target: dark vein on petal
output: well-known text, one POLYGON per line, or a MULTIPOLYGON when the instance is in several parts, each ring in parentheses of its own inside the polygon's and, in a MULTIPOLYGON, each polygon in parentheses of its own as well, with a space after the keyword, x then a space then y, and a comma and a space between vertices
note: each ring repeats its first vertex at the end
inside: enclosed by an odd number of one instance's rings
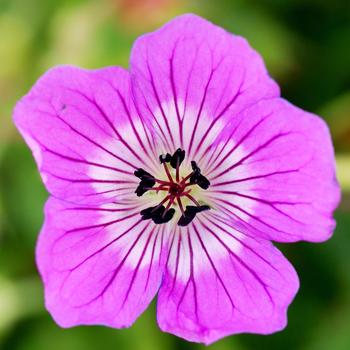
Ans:
MULTIPOLYGON (((263 117, 246 132, 241 138, 226 154, 219 162, 220 163, 216 164, 216 159, 217 161, 218 157, 214 160, 212 167, 219 168, 226 159, 241 145, 252 135, 254 131, 268 119, 272 114, 271 112, 263 117)), ((209 170, 212 171, 212 168, 209 170)))
POLYGON ((186 111, 187 109, 188 99, 190 87, 190 82, 191 82, 194 70, 195 62, 196 62, 198 58, 199 50, 198 46, 197 47, 196 45, 195 56, 192 62, 190 71, 189 76, 187 80, 184 104, 184 109, 183 120, 185 117, 186 111))
POLYGON ((246 178, 236 179, 228 181, 220 182, 215 183, 215 182, 211 184, 211 187, 224 186, 230 184, 238 183, 243 182, 269 177, 278 175, 282 175, 299 172, 301 170, 299 169, 292 169, 288 170, 282 171, 277 171, 270 173, 259 175, 247 177, 246 178))
MULTIPOLYGON (((247 227, 248 230, 255 233, 255 234, 259 234, 263 237, 269 236, 268 237, 269 240, 272 240, 271 236, 250 223, 250 222, 245 220, 241 217, 229 209, 225 206, 224 206, 219 203, 216 204, 222 213, 226 215, 225 219, 231 221, 233 216, 237 221, 237 222, 242 224, 247 227)), ((252 239, 254 237, 250 235, 246 232, 241 232, 252 239)))
MULTIPOLYGON (((216 222, 210 219, 207 219, 210 223, 226 234, 240 244, 246 249, 270 266, 275 271, 282 276, 283 276, 279 270, 273 265, 263 256, 257 253, 257 251, 253 249, 253 248, 246 244, 244 240, 240 239, 232 233, 230 232, 221 225, 220 225, 216 222)), ((257 241, 256 238, 252 238, 250 237, 252 236, 247 236, 244 232, 236 230, 247 237, 251 238, 251 239, 258 244, 261 244, 261 242, 257 241)), ((218 218, 216 218, 221 224, 225 225, 230 229, 232 229, 232 227, 222 220, 218 218)), ((209 230, 208 226, 200 220, 201 225, 206 229, 209 230)))
POLYGON ((107 115, 101 106, 96 102, 95 98, 93 99, 92 99, 83 93, 77 90, 72 89, 68 89, 76 93, 84 98, 92 104, 97 110, 101 115, 108 125, 112 130, 125 147, 140 161, 146 165, 146 163, 144 163, 144 161, 129 144, 121 135, 107 115))
POLYGON ((219 273, 215 265, 215 264, 210 256, 209 252, 208 252, 200 235, 195 224, 193 224, 193 227, 199 240, 203 250, 205 253, 215 274, 223 288, 230 302, 232 309, 232 313, 235 308, 236 308, 234 303, 228 290, 219 273))
MULTIPOLYGON (((164 246, 164 240, 165 232, 167 228, 164 224, 162 227, 161 237, 160 248, 160 252, 159 265, 158 263, 159 267, 163 261, 164 249, 163 250, 164 246)), ((163 266, 165 266, 164 264, 163 266)))
MULTIPOLYGON (((177 314, 179 311, 179 309, 182 303, 186 293, 189 285, 191 281, 191 277, 190 275, 187 281, 183 291, 178 302, 177 307, 177 314)), ((187 231, 187 235, 188 237, 188 233, 187 231)), ((182 248, 185 249, 185 248, 186 247, 182 248)))
MULTIPOLYGON (((207 167, 208 171, 211 171, 213 165, 219 158, 222 154, 236 132, 239 128, 244 119, 242 117, 237 124, 233 129, 230 134, 227 138, 225 142, 222 146, 218 153, 217 151, 219 144, 220 143, 216 143, 216 147, 214 151, 212 153, 210 157, 207 161, 207 167)), ((225 128, 229 127, 230 121, 226 124, 225 128)), ((203 157, 206 153, 206 150, 203 154, 203 157)), ((212 148, 212 145, 208 146, 212 148)))
MULTIPOLYGON (((127 191, 123 194, 118 194, 118 196, 120 196, 128 194, 129 196, 130 192, 133 192, 135 188, 134 186, 132 187, 127 187, 119 188, 108 190, 97 192, 84 193, 83 196, 86 197, 90 197, 102 195, 112 193, 114 192, 127 191)), ((51 195, 56 198, 64 201, 68 203, 77 204, 76 202, 69 201, 66 199, 59 196, 51 195)), ((108 197, 108 200, 111 200, 112 197, 108 197)), ((114 199, 112 203, 116 203, 114 199)), ((117 195, 116 193, 115 196, 117 195)))
POLYGON ((273 306, 274 305, 275 305, 274 301, 269 290, 267 289, 268 285, 260 278, 254 270, 250 267, 236 254, 228 247, 214 231, 209 228, 207 228, 209 231, 219 242, 227 251, 228 252, 230 256, 231 255, 248 271, 263 288, 266 294, 270 300, 273 306))
POLYGON ((192 133, 188 150, 188 154, 190 155, 193 144, 195 134, 197 129, 204 105, 206 97, 209 87, 211 81, 213 77, 215 70, 216 69, 212 69, 204 91, 203 95, 199 108, 196 118, 196 120, 192 133))
POLYGON ((169 295, 172 294, 176 284, 178 274, 178 270, 180 258, 181 246, 181 237, 182 237, 180 232, 178 232, 178 240, 176 250, 175 270, 175 272, 173 278, 173 282, 169 292, 169 295))
MULTIPOLYGON (((162 137, 163 143, 167 149, 172 149, 172 148, 169 142, 168 138, 165 133, 158 120, 154 114, 154 112, 150 106, 149 105, 145 96, 143 92, 140 93, 142 94, 144 101, 145 105, 149 113, 152 117, 158 128, 161 134, 160 136, 158 132, 157 135, 162 137)), ((138 113, 139 112, 141 116, 141 114, 137 106, 138 113)), ((146 77, 145 79, 147 79, 146 77)))
POLYGON ((111 277, 101 292, 95 297, 86 303, 81 304, 77 306, 75 306, 79 308, 90 304, 102 297, 103 297, 106 292, 113 283, 117 277, 120 271, 128 257, 145 231, 148 227, 150 223, 147 223, 143 230, 140 233, 129 249, 128 251, 122 260, 114 271, 111 277))
MULTIPOLYGON (((226 112, 237 100, 241 95, 242 94, 241 90, 244 80, 243 78, 236 92, 232 98, 229 102, 219 113, 211 122, 211 123, 202 138, 197 147, 195 151, 195 154, 199 152, 202 145, 206 139, 212 129, 218 121, 226 112)), ((225 91, 224 89, 223 92, 225 91)))
MULTIPOLYGON (((138 100, 136 96, 135 95, 135 91, 131 89, 131 97, 134 103, 134 106, 136 110, 139 119, 142 125, 145 134, 149 145, 153 152, 154 156, 158 155, 157 154, 156 149, 155 138, 148 135, 148 132, 150 132, 152 136, 153 136, 152 132, 148 125, 146 126, 141 112, 138 104, 136 101, 138 100)), ((147 104, 145 96, 143 92, 141 92, 143 98, 145 103, 148 110, 152 116, 158 127, 158 129, 160 129, 158 121, 156 120, 154 115, 150 109, 149 105, 147 104)), ((156 132, 155 128, 154 130, 153 128, 154 132, 156 132)), ((145 118, 145 120, 149 120, 147 119, 145 118)), ((162 136, 165 137, 165 135, 162 136)))
POLYGON ((113 180, 95 179, 91 178, 87 179, 75 179, 62 177, 51 173, 46 172, 49 174, 53 177, 57 178, 57 179, 74 183, 103 183, 122 184, 132 184, 136 183, 136 181, 118 180, 113 180))
POLYGON ((113 212, 128 211, 131 209, 135 209, 135 207, 116 208, 110 208, 92 207, 70 207, 72 208, 67 208, 64 210, 69 211, 73 211, 77 210, 84 211, 92 211, 113 212))
POLYGON ((153 74, 150 68, 149 64, 149 60, 147 58, 147 66, 148 72, 150 76, 150 80, 153 92, 156 98, 157 103, 162 115, 168 132, 172 142, 174 149, 176 148, 176 145, 175 145, 173 136, 171 132, 169 124, 167 118, 165 114, 157 91, 155 85, 153 74))
POLYGON ((289 135, 293 133, 291 132, 283 132, 285 133, 280 133, 274 136, 264 143, 242 158, 237 162, 231 166, 227 168, 220 173, 218 175, 214 176, 214 179, 219 177, 226 173, 228 171, 230 171, 244 163, 244 161, 245 161, 254 155, 255 155, 279 139, 289 135))
POLYGON ((57 114, 52 114, 48 112, 38 110, 38 112, 46 114, 57 118, 70 129, 84 139, 98 148, 102 149, 104 151, 110 155, 128 165, 133 169, 137 168, 138 167, 122 158, 117 155, 104 147, 89 137, 82 133, 67 122, 56 112, 55 113, 57 114))
POLYGON ((85 263, 92 258, 102 252, 109 247, 118 241, 122 238, 139 225, 142 221, 143 220, 139 220, 127 229, 121 234, 117 237, 112 240, 85 258, 77 264, 68 270, 70 273, 74 271, 85 263))
POLYGON ((154 159, 156 159, 149 154, 148 150, 145 146, 134 124, 132 117, 131 117, 129 109, 127 108, 125 99, 124 99, 119 90, 116 90, 117 93, 122 103, 124 109, 134 133, 139 143, 143 150, 144 154, 146 154, 149 159, 150 160, 151 160, 154 165, 157 164, 154 159))
POLYGON ((176 84, 175 86, 174 70, 173 63, 175 52, 177 45, 177 41, 176 41, 173 48, 171 57, 170 58, 170 80, 172 92, 174 100, 175 108, 179 127, 180 143, 180 147, 183 148, 183 121, 181 120, 178 105, 177 97, 176 84))
POLYGON ((99 167, 117 172, 124 173, 124 174, 133 175, 133 172, 131 172, 118 168, 98 163, 89 161, 85 159, 80 159, 64 155, 60 153, 54 151, 41 144, 40 144, 44 149, 46 151, 60 158, 65 159, 69 161, 86 164, 86 165, 90 165, 94 166, 99 167))
MULTIPOLYGON (((144 151, 147 155, 150 160, 154 161, 154 158, 150 155, 139 134, 135 126, 125 99, 119 89, 116 88, 109 80, 103 79, 112 89, 114 91, 117 93, 123 105, 124 110, 128 117, 130 123, 133 129, 134 133, 137 138, 140 145, 142 147, 144 151)), ((150 147, 152 148, 150 141, 143 122, 139 113, 139 118, 141 122, 146 138, 150 147)), ((134 99, 132 93, 131 95, 131 99, 132 101, 134 106, 136 107, 134 99)))
MULTIPOLYGON (((129 296, 135 280, 140 268, 140 266, 144 258, 145 254, 147 250, 151 239, 155 231, 153 227, 148 234, 148 237, 145 246, 144 246, 140 257, 136 266, 133 271, 132 277, 129 283, 128 289, 123 300, 122 305, 119 311, 121 311, 124 307, 127 300, 129 296)), ((155 235, 155 242, 157 237, 155 235)), ((151 267, 150 265, 149 270, 151 267)))
POLYGON ((194 263, 193 258, 194 260, 194 254, 191 240, 189 228, 187 228, 187 235, 189 247, 190 259, 190 279, 192 283, 193 289, 194 299, 195 313, 197 321, 199 320, 198 313, 198 303, 197 288, 194 275, 194 263))
POLYGON ((293 236, 293 234, 283 231, 278 229, 272 225, 269 224, 257 216, 252 214, 238 206, 226 200, 224 200, 220 198, 217 198, 215 199, 226 204, 227 205, 232 207, 242 212, 252 218, 258 222, 271 229, 277 232, 293 236))
POLYGON ((291 220, 299 224, 306 225, 305 223, 294 218, 280 209, 275 206, 278 205, 286 205, 290 206, 307 204, 309 205, 312 203, 306 202, 293 202, 277 201, 273 201, 265 200, 265 199, 243 194, 239 192, 231 191, 217 191, 215 190, 211 192, 216 192, 224 194, 230 194, 238 196, 244 198, 250 199, 250 200, 264 204, 272 208, 277 212, 281 214, 291 220))
MULTIPOLYGON (((159 226, 156 228, 158 228, 155 239, 154 240, 151 253, 151 258, 147 274, 147 277, 146 282, 144 287, 144 291, 145 293, 148 287, 149 281, 150 278, 153 265, 155 249, 159 237, 159 233, 162 227, 162 235, 164 231, 164 227, 159 226)), ((161 261, 161 248, 163 247, 160 247, 159 261, 160 259, 161 261)))
MULTIPOLYGON (((77 232, 92 229, 101 227, 106 228, 106 227, 122 221, 128 219, 137 215, 139 215, 139 213, 138 212, 129 215, 125 217, 110 221, 98 224, 81 227, 71 229, 65 232, 67 234, 75 232, 77 232)), ((141 218, 140 221, 142 221, 141 218)))
POLYGON ((172 234, 171 242, 170 245, 165 265, 166 266, 170 269, 169 265, 170 257, 172 252, 172 248, 175 240, 175 237, 177 237, 176 232, 176 227, 174 231, 172 234))

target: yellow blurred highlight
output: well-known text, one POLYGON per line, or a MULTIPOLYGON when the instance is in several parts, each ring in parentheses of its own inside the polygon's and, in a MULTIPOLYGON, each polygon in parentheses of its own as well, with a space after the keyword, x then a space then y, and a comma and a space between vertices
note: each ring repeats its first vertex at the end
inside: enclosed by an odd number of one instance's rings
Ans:
POLYGON ((30 31, 19 18, 10 14, 0 15, 0 31, 1 35, 0 46, 0 89, 6 89, 1 85, 6 81, 2 79, 12 78, 23 65, 25 62, 27 52, 30 42, 30 31))
POLYGON ((336 157, 337 173, 337 177, 343 192, 350 191, 350 155, 344 155, 346 154, 342 155, 337 155, 336 157))
POLYGON ((42 294, 41 288, 41 284, 38 277, 32 277, 16 281, 10 280, 5 277, 0 275, 0 337, 20 319, 26 316, 39 313, 37 311, 44 311, 42 298, 38 297, 42 294))

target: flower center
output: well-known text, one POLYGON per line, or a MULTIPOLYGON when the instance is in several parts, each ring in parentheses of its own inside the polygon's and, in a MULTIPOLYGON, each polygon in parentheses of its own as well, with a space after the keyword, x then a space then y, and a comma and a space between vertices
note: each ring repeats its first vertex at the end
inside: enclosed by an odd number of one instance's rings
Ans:
POLYGON ((179 148, 173 155, 167 153, 159 156, 160 163, 162 164, 167 178, 165 181, 156 178, 152 175, 141 168, 137 169, 133 174, 141 180, 135 191, 136 195, 140 197, 148 191, 156 191, 156 193, 166 193, 166 196, 162 199, 158 205, 141 210, 140 214, 143 220, 147 220, 151 219, 155 224, 162 224, 171 220, 175 213, 174 205, 178 205, 181 215, 177 223, 180 226, 187 226, 195 217, 197 213, 210 209, 209 205, 202 205, 190 194, 194 186, 198 186, 205 190, 209 188, 210 182, 201 172, 195 161, 191 161, 192 171, 185 177, 180 177, 180 167, 185 157, 185 151, 179 148), (182 201, 185 198, 194 204, 188 205, 184 208, 182 201), (175 170, 175 176, 173 177, 168 165, 175 170))
POLYGON ((184 188, 185 187, 179 184, 171 184, 169 190, 169 194, 175 196, 181 196, 182 191, 183 193, 184 188))

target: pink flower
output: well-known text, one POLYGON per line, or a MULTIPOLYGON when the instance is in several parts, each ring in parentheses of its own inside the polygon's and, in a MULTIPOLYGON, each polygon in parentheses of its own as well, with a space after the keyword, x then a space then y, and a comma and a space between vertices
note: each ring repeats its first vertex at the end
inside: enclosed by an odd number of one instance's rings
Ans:
POLYGON ((281 98, 278 86, 268 75, 261 58, 243 38, 233 35, 194 15, 185 15, 177 18, 156 32, 143 36, 136 41, 131 54, 130 72, 118 67, 110 67, 92 71, 67 66, 55 68, 46 73, 17 105, 14 113, 15 123, 33 152, 43 180, 51 195, 45 207, 45 219, 37 247, 37 262, 45 287, 46 307, 60 326, 69 327, 81 324, 100 324, 118 328, 130 326, 158 292, 157 316, 160 329, 188 340, 209 344, 225 336, 242 332, 268 334, 285 328, 287 308, 298 290, 298 276, 291 265, 271 242, 324 241, 331 236, 335 226, 332 213, 339 201, 339 189, 335 176, 335 160, 328 128, 321 119, 294 106, 281 98))

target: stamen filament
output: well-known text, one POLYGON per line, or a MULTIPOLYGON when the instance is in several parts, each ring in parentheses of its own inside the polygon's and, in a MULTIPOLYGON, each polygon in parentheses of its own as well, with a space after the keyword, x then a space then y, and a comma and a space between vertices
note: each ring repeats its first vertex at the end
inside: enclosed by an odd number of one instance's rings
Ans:
POLYGON ((176 181, 178 184, 179 180, 179 158, 177 159, 176 172, 176 181))
POLYGON ((153 190, 158 192, 159 191, 169 191, 169 187, 167 186, 161 185, 161 186, 149 188, 144 188, 147 189, 148 191, 152 191, 153 190))
POLYGON ((184 188, 191 186, 197 185, 195 184, 188 183, 184 185, 184 188))
POLYGON ((181 212, 184 217, 184 210, 180 197, 177 197, 177 201, 181 212))
POLYGON ((181 184, 185 183, 194 173, 195 172, 191 172, 191 173, 186 176, 186 177, 182 179, 181 184))
POLYGON ((169 200, 171 196, 169 195, 165 197, 152 211, 153 212, 169 200))
POLYGON ((182 196, 185 196, 190 193, 192 189, 188 190, 190 191, 184 192, 180 195, 182 196))
POLYGON ((198 206, 200 206, 199 202, 192 196, 188 193, 186 193, 185 196, 190 199, 190 200, 198 206))
POLYGON ((164 168, 167 176, 168 178, 171 183, 174 183, 173 179, 168 168, 166 163, 163 163, 164 168))
POLYGON ((172 182, 166 181, 155 178, 154 179, 155 181, 160 184, 170 186, 174 183, 172 182))
POLYGON ((163 218, 168 210, 169 210, 173 203, 175 199, 175 197, 174 197, 170 198, 170 199, 162 215, 163 218))

